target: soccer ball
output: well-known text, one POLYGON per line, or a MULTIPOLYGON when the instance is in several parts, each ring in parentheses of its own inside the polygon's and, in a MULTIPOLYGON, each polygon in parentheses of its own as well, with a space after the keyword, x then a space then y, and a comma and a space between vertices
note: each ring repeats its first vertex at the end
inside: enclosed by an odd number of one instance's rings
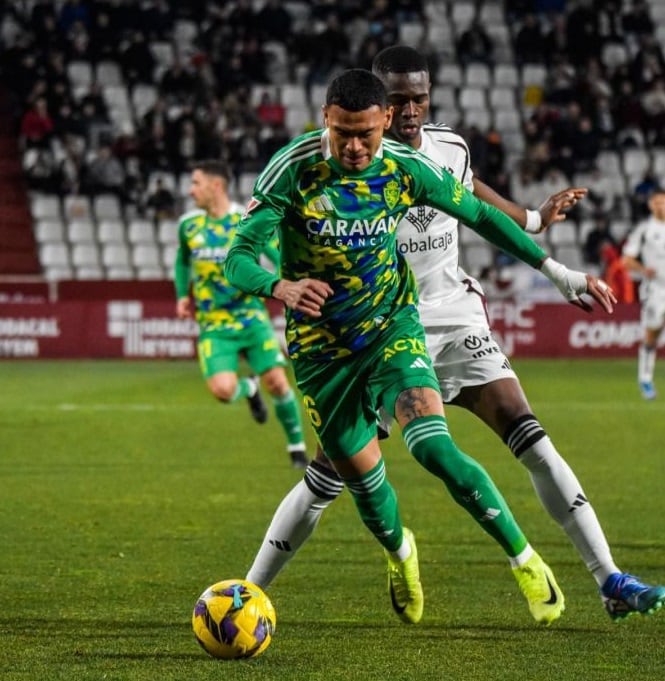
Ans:
POLYGON ((264 652, 270 644, 276 625, 276 612, 270 600, 260 587, 243 579, 230 579, 215 583, 204 591, 198 599, 194 608, 192 618, 192 626, 198 643, 213 657, 223 659, 235 659, 256 657, 264 652))

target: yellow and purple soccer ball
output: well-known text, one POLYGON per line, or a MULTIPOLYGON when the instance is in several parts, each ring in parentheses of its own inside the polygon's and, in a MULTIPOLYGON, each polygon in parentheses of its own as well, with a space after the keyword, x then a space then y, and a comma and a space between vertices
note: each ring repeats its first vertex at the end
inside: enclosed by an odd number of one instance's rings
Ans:
POLYGON ((257 657, 265 651, 270 644, 276 627, 276 613, 271 601, 262 589, 256 585, 243 579, 228 579, 216 583, 207 588, 197 600, 192 617, 192 625, 197 641, 205 651, 213 657, 221 659, 236 659, 257 657))

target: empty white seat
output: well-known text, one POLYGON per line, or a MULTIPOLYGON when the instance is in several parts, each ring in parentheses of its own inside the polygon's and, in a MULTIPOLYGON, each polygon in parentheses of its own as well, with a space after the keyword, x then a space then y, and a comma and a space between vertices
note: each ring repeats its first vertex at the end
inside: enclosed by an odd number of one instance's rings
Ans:
POLYGON ((178 230, 179 224, 177 220, 171 219, 161 219, 158 224, 157 231, 157 242, 163 245, 176 244, 178 243, 178 230))
POLYGON ((117 220, 122 218, 122 210, 119 198, 114 194, 98 194, 93 199, 93 209, 95 217, 98 221, 109 219, 117 220))
POLYGON ((89 87, 93 80, 93 68, 90 62, 82 60, 74 60, 67 63, 66 69, 68 78, 70 83, 73 87, 81 86, 82 87, 89 87))
POLYGON ((92 210, 90 201, 87 196, 79 195, 68 195, 64 197, 63 204, 64 220, 87 219, 92 219, 92 210))
POLYGON ((465 70, 465 82, 466 86, 475 87, 482 87, 486 88, 490 86, 492 81, 492 74, 488 64, 475 62, 468 65, 465 70))
POLYGON ((38 219, 47 218, 52 219, 56 218, 61 219, 61 206, 59 197, 55 195, 44 194, 36 192, 30 195, 30 211, 33 218, 38 219))
POLYGON ((487 104, 485 91, 483 88, 475 87, 464 87, 460 89, 458 97, 458 103, 461 108, 465 109, 487 109, 487 104))
POLYGON ((137 269, 137 278, 141 280, 159 280, 164 279, 164 272, 161 266, 138 266, 137 269))
POLYGON ((106 269, 106 278, 112 280, 128 280, 134 278, 134 272, 132 268, 127 266, 111 266, 106 269))
POLYGON ((463 118, 465 126, 475 126, 481 131, 485 131, 489 129, 491 125, 491 113, 485 109, 466 109, 463 114, 463 118))
POLYGON ((74 220, 67 224, 67 238, 72 244, 85 243, 87 244, 95 242, 95 226, 91 220, 82 219, 80 220, 74 220))
POLYGON ((499 132, 510 132, 522 130, 522 120, 519 110, 515 109, 510 110, 506 109, 499 109, 494 112, 494 125, 499 132))
POLYGON ((63 243, 45 243, 40 250, 40 261, 43 267, 53 267, 66 268, 70 267, 70 257, 68 247, 63 243))
POLYGON ((300 107, 307 107, 307 100, 305 91, 303 86, 299 84, 289 83, 284 83, 280 89, 280 98, 283 105, 288 108, 293 106, 300 107))
POLYGON ((98 63, 96 67, 96 81, 105 86, 118 86, 124 84, 124 79, 119 65, 117 62, 109 60, 103 60, 98 63))
POLYGON ((431 89, 430 100, 433 106, 451 109, 454 108, 456 100, 455 89, 453 86, 447 85, 437 85, 431 89))
POLYGON ((311 114, 308 106, 302 106, 292 105, 287 108, 285 118, 285 124, 287 128, 293 136, 299 135, 303 133, 307 127, 313 123, 311 114))
POLYGON ((87 267, 99 267, 100 263, 99 252, 95 244, 78 243, 72 247, 71 258, 72 263, 76 268, 87 267))
POLYGON ((77 267, 75 273, 76 279, 81 280, 100 280, 104 279, 104 273, 101 267, 91 266, 84 266, 80 267, 77 267))
POLYGON ((649 152, 643 149, 630 148, 623 151, 623 171, 628 176, 634 177, 644 173, 648 168, 651 162, 651 158, 649 152))
POLYGON ((98 240, 101 244, 112 243, 125 243, 125 225, 123 221, 119 220, 111 220, 107 219, 99 221, 97 233, 98 240))
POLYGON ((515 110, 516 104, 515 89, 508 86, 495 86, 490 89, 488 94, 489 104, 493 109, 511 110, 515 110))
POLYGON ((103 245, 102 250, 102 262, 106 268, 119 267, 130 268, 130 252, 127 245, 118 243, 108 243, 103 245))
POLYGON ((139 243, 132 248, 131 261, 134 266, 138 268, 161 268, 161 259, 158 247, 155 244, 139 243))
POLYGON ((554 255, 555 259, 572 269, 579 270, 585 270, 585 264, 583 260, 581 249, 577 246, 564 244, 554 248, 554 255))
POLYGON ((418 22, 402 22, 399 25, 399 43, 415 48, 417 48, 422 44, 424 37, 424 27, 422 23, 418 22))
POLYGON ((129 222, 128 229, 128 241, 132 244, 148 244, 154 246, 156 241, 155 236, 155 230, 152 222, 144 219, 134 219, 129 222))
POLYGON ((174 244, 167 244, 163 247, 162 254, 162 264, 169 275, 172 273, 174 267, 177 250, 178 246, 174 244))
POLYGON ((483 268, 488 267, 493 263, 494 257, 494 253, 490 244, 485 242, 471 245, 466 245, 461 252, 461 257, 466 269, 472 274, 478 274, 483 268))
POLYGON ((449 85, 457 87, 462 86, 463 82, 463 74, 460 65, 456 63, 444 62, 437 68, 436 79, 436 83, 440 85, 449 85))
POLYGON ((135 116, 140 119, 153 107, 158 97, 158 89, 153 85, 138 83, 140 84, 135 85, 132 91, 131 98, 135 116))
POLYGON ((527 63, 522 66, 521 75, 522 84, 526 86, 535 85, 540 87, 544 87, 547 76, 547 69, 543 64, 527 63))
POLYGON ((36 241, 40 244, 51 242, 57 243, 63 241, 65 237, 65 231, 63 222, 58 219, 46 218, 34 221, 34 233, 36 241))
POLYGON ((43 269, 43 275, 46 280, 51 281, 58 281, 73 278, 73 271, 71 267, 67 266, 45 266, 43 269))
POLYGON ((514 64, 508 63, 499 63, 494 68, 494 86, 512 87, 515 88, 520 84, 519 72, 514 64))
POLYGON ((561 246, 565 245, 570 246, 577 246, 578 242, 577 227, 572 221, 566 220, 553 224, 547 231, 549 241, 552 246, 561 246))

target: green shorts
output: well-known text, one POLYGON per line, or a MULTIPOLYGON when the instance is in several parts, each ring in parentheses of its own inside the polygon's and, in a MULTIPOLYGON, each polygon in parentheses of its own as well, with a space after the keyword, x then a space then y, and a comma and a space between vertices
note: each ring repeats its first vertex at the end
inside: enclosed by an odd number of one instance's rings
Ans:
POLYGON ((326 362, 320 362, 304 359, 292 360, 298 386, 302 393, 305 410, 326 454, 332 459, 349 457, 357 453, 377 434, 377 409, 382 406, 393 417, 396 398, 406 389, 416 387, 428 387, 439 391, 438 381, 426 350, 424 333, 416 312, 406 311, 398 316, 390 327, 385 330, 376 344, 350 356, 326 362))
POLYGON ((199 363, 203 376, 206 380, 215 374, 227 371, 238 372, 240 356, 244 356, 253 373, 259 375, 277 366, 285 367, 287 363, 277 337, 273 328, 269 323, 258 322, 241 331, 213 330, 202 333, 198 339, 197 348, 199 363))

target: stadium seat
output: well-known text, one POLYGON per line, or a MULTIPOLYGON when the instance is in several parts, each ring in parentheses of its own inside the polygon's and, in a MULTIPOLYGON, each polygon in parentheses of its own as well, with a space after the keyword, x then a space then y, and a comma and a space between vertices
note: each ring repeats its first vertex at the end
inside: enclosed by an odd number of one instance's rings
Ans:
POLYGON ((119 65, 117 62, 109 60, 102 60, 97 65, 95 70, 96 76, 96 81, 105 86, 119 86, 124 85, 124 79, 119 65))
POLYGON ((532 86, 534 85, 542 88, 545 84, 547 76, 547 69, 543 64, 527 63, 522 66, 521 73, 521 81, 523 86, 532 86))
POLYGON ((77 269, 82 268, 99 268, 101 263, 98 250, 96 245, 87 243, 79 243, 74 245, 73 245, 71 253, 71 262, 77 269))
POLYGON ((77 219, 92 219, 93 215, 90 201, 87 196, 71 194, 64 197, 63 204, 63 211, 65 220, 69 221, 77 219))
POLYGON ((466 109, 463 114, 463 118, 465 126, 476 126, 481 132, 486 131, 491 127, 491 113, 486 109, 466 109))
POLYGON ((39 192, 30 193, 30 210, 31 214, 34 219, 60 219, 62 214, 60 200, 57 195, 44 194, 39 192))
POLYGON ((43 276, 48 281, 59 281, 73 278, 73 269, 68 266, 45 266, 43 269, 43 276))
POLYGON ((118 243, 124 243, 126 238, 126 232, 125 223, 121 220, 112 220, 107 219, 99 221, 97 233, 99 244, 118 243))
POLYGON ((127 234, 129 243, 134 245, 143 244, 154 246, 156 242, 154 225, 151 221, 143 219, 134 219, 129 221, 127 234))
POLYGON ((482 2, 478 13, 479 22, 484 26, 488 26, 505 24, 505 20, 503 6, 503 2, 493 2, 485 0, 485 2, 482 2))
POLYGON ((110 280, 129 280, 133 279, 135 275, 133 270, 131 267, 115 266, 111 266, 106 269, 106 278, 110 280))
POLYGON ((130 268, 130 252, 127 245, 119 243, 107 243, 102 246, 102 263, 107 268, 130 268))
POLYGON ((465 86, 470 87, 488 88, 491 84, 492 80, 492 73, 488 65, 481 63, 470 63, 466 68, 464 73, 465 79, 465 86))
POLYGON ((584 262, 581 250, 577 245, 568 245, 564 244, 558 246, 553 249, 554 258, 568 267, 575 270, 585 270, 586 266, 584 262))
POLYGON ((160 219, 157 228, 157 241, 160 245, 164 246, 178 243, 178 230, 179 224, 177 219, 160 219))
POLYGON ((285 123, 292 136, 301 135, 307 127, 313 123, 311 114, 308 106, 298 106, 292 105, 287 108, 286 112, 285 123))
POLYGON ((516 111, 516 101, 515 90, 513 87, 496 85, 488 90, 488 97, 490 108, 497 110, 503 110, 516 111))
POLYGON ((85 219, 75 220, 68 223, 66 229, 68 241, 73 245, 76 244, 93 244, 95 241, 95 225, 91 220, 85 219))
POLYGON ((166 244, 162 250, 162 264, 166 272, 169 276, 173 271, 175 261, 177 249, 177 245, 173 244, 166 244))
POLYGON ((578 246, 578 236, 576 224, 568 219, 551 226, 547 231, 549 242, 553 247, 566 246, 578 246))
POLYGON ((65 231, 63 222, 59 219, 47 218, 34 221, 34 232, 35 238, 38 244, 53 243, 59 243, 65 240, 65 231))
POLYGON ((491 265, 494 260, 494 253, 493 249, 489 243, 485 242, 471 245, 465 245, 460 254, 464 269, 473 275, 477 275, 482 269, 491 265))
POLYGON ((66 68, 68 78, 72 87, 83 87, 87 90, 93 81, 94 79, 93 67, 90 62, 82 60, 72 60, 67 63, 66 68))
POLYGON ((625 175, 631 177, 638 177, 646 172, 651 163, 651 157, 649 152, 644 149, 629 148, 624 150, 622 154, 622 167, 625 175))
POLYGON ((493 75, 494 77, 494 85, 497 86, 517 88, 520 83, 519 73, 517 67, 511 63, 500 63, 495 66, 493 75))
POLYGON ((43 267, 70 268, 70 257, 69 250, 66 244, 62 243, 46 243, 41 248, 39 253, 40 257, 40 261, 43 267))
POLYGON ((451 22, 455 28, 458 35, 469 27, 476 14, 476 8, 475 3, 471 0, 457 0, 450 6, 450 13, 449 17, 451 22))
POLYGON ((487 109, 487 102, 485 88, 466 86, 460 89, 458 96, 458 104, 463 110, 474 109, 479 109, 483 110, 487 109))
POLYGON ((137 119, 141 119, 154 105, 158 98, 159 94, 156 86, 147 84, 139 83, 134 86, 131 95, 131 101, 134 114, 137 119))
POLYGON ((94 216, 97 221, 108 220, 122 220, 122 208, 119 198, 114 194, 99 194, 94 197, 92 203, 94 216))
POLYGON ((287 110, 293 107, 302 108, 307 108, 308 104, 305 91, 302 85, 294 83, 284 83, 280 88, 279 100, 287 109, 287 110))
POLYGON ((517 132, 522 130, 522 120, 519 110, 513 108, 512 110, 504 109, 497 109, 493 115, 494 126, 500 133, 509 132, 517 132))
POLYGON ((462 87, 464 80, 462 69, 458 63, 442 62, 440 66, 438 67, 435 80, 437 85, 446 85, 456 87, 462 87))
POLYGON ((413 22, 402 22, 399 26, 399 43, 415 48, 422 46, 425 35, 423 23, 415 21, 413 22))
POLYGON ((131 257, 131 262, 133 266, 137 268, 137 272, 140 269, 154 269, 161 268, 161 259, 159 249, 155 244, 142 243, 138 243, 133 246, 131 257))

